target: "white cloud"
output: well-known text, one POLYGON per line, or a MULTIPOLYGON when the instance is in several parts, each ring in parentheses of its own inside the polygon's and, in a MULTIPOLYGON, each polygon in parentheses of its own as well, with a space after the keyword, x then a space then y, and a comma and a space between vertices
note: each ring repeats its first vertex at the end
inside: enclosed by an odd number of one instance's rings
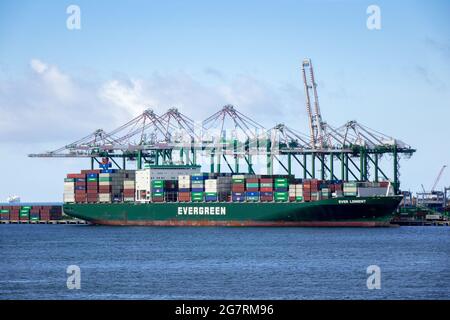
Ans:
POLYGON ((47 70, 48 68, 48 66, 44 63, 41 61, 37 59, 33 59, 30 61, 30 65, 33 70, 37 73, 41 74, 47 70))
POLYGON ((202 81, 185 72, 162 74, 156 73, 146 78, 115 78, 102 82, 80 80, 62 71, 56 66, 34 58, 30 63, 32 73, 24 80, 0 80, 0 142, 19 143, 54 143, 55 148, 71 142, 100 128, 109 131, 124 123, 148 108, 154 109, 157 114, 163 114, 169 108, 176 107, 194 120, 201 121, 227 104, 235 104, 238 110, 269 128, 287 116, 295 125, 299 121, 289 116, 293 114, 298 115, 303 108, 302 102, 297 99, 301 93, 300 88, 285 86, 278 88, 247 75, 240 75, 223 77, 212 84, 206 80, 202 81))

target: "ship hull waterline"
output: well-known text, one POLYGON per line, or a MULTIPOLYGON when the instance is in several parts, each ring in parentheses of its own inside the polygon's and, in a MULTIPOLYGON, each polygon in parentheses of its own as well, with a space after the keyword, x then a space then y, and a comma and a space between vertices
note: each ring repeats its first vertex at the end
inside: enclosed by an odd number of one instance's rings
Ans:
POLYGON ((392 226, 390 222, 394 212, 401 200, 397 195, 390 197, 338 198, 309 202, 245 202, 241 203, 231 202, 175 202, 153 203, 90 203, 64 204, 63 208, 65 213, 70 216, 88 221, 93 224, 117 226, 204 226, 259 227, 381 227, 392 226))

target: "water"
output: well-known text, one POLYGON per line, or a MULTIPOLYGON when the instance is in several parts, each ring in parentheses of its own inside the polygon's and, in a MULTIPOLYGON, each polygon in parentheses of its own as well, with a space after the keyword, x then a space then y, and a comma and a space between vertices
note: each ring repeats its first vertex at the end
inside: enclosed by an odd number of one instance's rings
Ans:
POLYGON ((108 227, 73 225, 0 225, 0 267, 2 274, 0 281, 0 299, 7 299, 450 299, 450 227, 411 227, 367 229, 325 228, 218 228, 108 227), (366 267, 375 264, 381 268, 381 290, 367 290, 366 267), (78 265, 81 269, 81 290, 68 290, 66 283, 67 279, 66 268, 70 265, 78 265))

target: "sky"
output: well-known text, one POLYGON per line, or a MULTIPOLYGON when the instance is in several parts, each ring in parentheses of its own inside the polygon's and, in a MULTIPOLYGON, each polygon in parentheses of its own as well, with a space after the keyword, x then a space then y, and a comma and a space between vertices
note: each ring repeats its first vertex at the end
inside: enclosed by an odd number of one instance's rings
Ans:
MULTIPOLYGON (((1 0, 0 8, 0 202, 12 195, 20 195, 23 201, 62 201, 62 180, 66 173, 89 167, 89 160, 28 158, 27 154, 57 149, 100 128, 110 131, 150 107, 160 115, 173 106, 193 119, 201 121, 227 104, 233 104, 240 111, 268 128, 280 122, 307 134, 308 128, 300 69, 303 58, 311 58, 314 65, 322 116, 331 125, 337 127, 352 119, 407 143, 418 151, 409 159, 401 159, 401 185, 404 190, 421 191, 421 183, 429 191, 442 165, 450 163, 450 1, 355 1, 285 1, 148 1, 126 0, 107 1, 1 0), (377 5, 380 10, 380 29, 371 30, 367 26, 369 5, 377 5), (80 29, 69 29, 67 9, 71 4, 80 7, 80 29)), ((450 186, 450 168, 446 168, 438 187, 450 186)))

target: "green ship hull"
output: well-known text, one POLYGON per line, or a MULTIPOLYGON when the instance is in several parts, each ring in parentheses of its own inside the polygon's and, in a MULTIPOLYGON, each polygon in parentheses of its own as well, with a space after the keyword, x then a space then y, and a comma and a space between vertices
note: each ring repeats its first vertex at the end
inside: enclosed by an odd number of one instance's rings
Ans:
POLYGON ((336 198, 310 202, 176 202, 154 203, 88 203, 64 204, 63 209, 67 215, 85 220, 95 224, 124 226, 128 225, 143 226, 298 226, 321 227, 366 227, 389 226, 394 212, 403 197, 393 196, 391 197, 366 197, 336 198))

